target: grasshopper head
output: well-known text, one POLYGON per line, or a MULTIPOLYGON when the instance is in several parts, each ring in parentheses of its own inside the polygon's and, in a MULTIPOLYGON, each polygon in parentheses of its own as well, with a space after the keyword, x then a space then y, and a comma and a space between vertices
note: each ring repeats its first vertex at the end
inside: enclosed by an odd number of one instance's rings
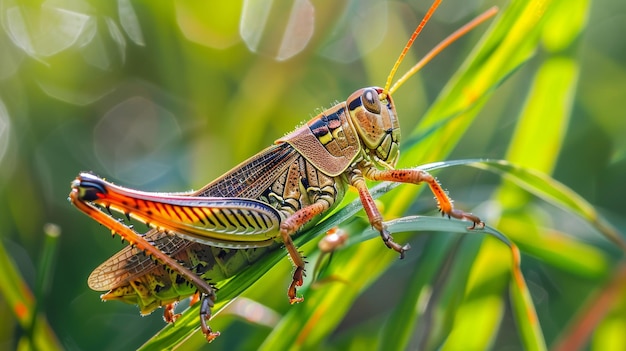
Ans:
POLYGON ((77 193, 80 200, 89 201, 94 201, 102 197, 102 195, 107 193, 106 187, 106 183, 101 179, 94 175, 87 173, 80 173, 80 175, 71 183, 72 191, 77 193))
POLYGON ((359 135, 365 152, 369 155, 373 162, 386 168, 393 168, 397 161, 399 154, 400 128, 394 104, 390 95, 381 88, 377 87, 370 87, 361 89, 353 93, 346 101, 351 119, 359 135))

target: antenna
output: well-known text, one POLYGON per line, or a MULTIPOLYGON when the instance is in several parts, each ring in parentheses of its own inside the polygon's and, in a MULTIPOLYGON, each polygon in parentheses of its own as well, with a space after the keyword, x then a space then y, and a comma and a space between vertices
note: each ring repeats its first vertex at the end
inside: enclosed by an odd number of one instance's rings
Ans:
POLYGON ((402 51, 395 63, 387 78, 386 83, 384 89, 385 94, 391 85, 394 76, 401 63, 406 55, 406 54, 421 31, 437 8, 441 2, 441 0, 436 0, 431 6, 418 26, 415 30, 402 51))
POLYGON ((392 80, 400 64, 419 33, 441 1, 437 0, 431 7, 420 24, 416 29, 403 50, 393 67, 387 79, 384 90, 385 93, 393 94, 401 85, 429 62, 444 49, 461 37, 495 15, 498 11, 497 7, 492 7, 457 30, 442 41, 429 52, 417 63, 390 87, 392 80))

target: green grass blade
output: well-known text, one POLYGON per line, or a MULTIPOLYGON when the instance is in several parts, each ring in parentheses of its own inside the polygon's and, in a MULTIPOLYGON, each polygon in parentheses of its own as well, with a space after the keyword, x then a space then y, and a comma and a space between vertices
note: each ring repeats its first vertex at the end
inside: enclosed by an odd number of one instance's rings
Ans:
POLYGON ((0 278, 0 293, 7 302, 20 326, 24 330, 29 330, 32 326, 32 332, 29 333, 30 339, 21 338, 18 349, 22 350, 35 348, 38 350, 46 351, 61 350, 61 346, 48 322, 43 314, 35 313, 35 300, 32 292, 22 277, 13 261, 6 250, 4 244, 0 241, 0 278), (36 323, 31 320, 35 314, 37 319, 36 323))
POLYGON ((528 168, 532 168, 550 174, 560 151, 563 138, 567 129, 572 101, 572 96, 576 85, 578 68, 576 64, 570 59, 564 58, 557 58, 546 61, 539 70, 524 109, 521 115, 510 145, 506 159, 528 168))
POLYGON ((443 347, 444 350, 471 349, 475 350, 488 349, 492 346, 499 332, 502 328, 502 321, 507 303, 504 293, 511 279, 511 253, 509 249, 493 239, 485 238, 473 262, 467 262, 471 267, 467 284, 464 290, 465 294, 463 300, 457 308, 453 328, 443 347))
POLYGON ((626 244, 622 234, 608 222, 596 211, 594 207, 578 194, 566 186, 547 175, 533 170, 524 168, 503 160, 495 161, 490 161, 485 160, 470 164, 471 166, 495 172, 512 181, 518 186, 554 205, 560 207, 569 212, 579 216, 592 225, 604 236, 624 251, 626 251, 626 244))
POLYGON ((539 320, 533 304, 533 301, 524 278, 521 272, 520 265, 520 254, 518 249, 514 244, 511 248, 513 259, 513 267, 512 272, 513 278, 511 281, 509 289, 512 305, 520 336, 524 345, 526 350, 547 350, 547 348, 539 320))

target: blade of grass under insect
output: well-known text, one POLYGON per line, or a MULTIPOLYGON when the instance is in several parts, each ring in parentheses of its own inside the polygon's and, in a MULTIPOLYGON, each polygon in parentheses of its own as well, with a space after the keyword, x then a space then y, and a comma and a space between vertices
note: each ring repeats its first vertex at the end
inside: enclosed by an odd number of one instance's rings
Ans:
MULTIPOLYGON (((300 237, 296 241, 298 245, 302 245, 310 240, 320 233, 322 233, 331 228, 344 222, 360 209, 360 204, 356 201, 339 211, 328 220, 319 225, 314 231, 307 231, 300 237)), ((495 162, 497 165, 508 164, 506 162, 498 161, 462 160, 457 161, 452 161, 435 163, 426 165, 422 168, 429 170, 465 164, 471 164, 472 166, 481 165, 488 165, 495 162)), ((373 192, 375 196, 379 196, 394 187, 396 184, 383 184, 374 188, 373 192)), ((546 176, 542 176, 542 181, 546 183, 538 188, 546 187, 550 188, 552 183, 555 181, 546 176)), ((197 312, 189 312, 185 316, 192 315, 192 326, 197 326, 197 312)), ((265 268, 271 269, 276 261, 265 263, 258 268, 262 270, 265 268)), ((294 319, 290 325, 295 330, 301 330, 302 326, 298 326, 298 321, 294 319)), ((375 256, 378 260, 378 251, 372 251, 372 256, 368 258, 364 255, 360 256, 370 260, 375 256)), ((332 330, 331 326, 335 323, 330 323, 330 319, 325 319, 325 325, 329 326, 328 330, 332 330)), ((350 304, 346 299, 341 299, 337 304, 343 303, 350 304)), ((521 309, 524 311, 528 310, 527 303, 522 305, 521 309)), ((249 281, 253 281, 261 276, 256 274, 249 281)), ((524 301, 524 294, 519 294, 519 300, 524 301)), ((238 279, 236 285, 243 287, 245 283, 242 284, 238 279)), ((369 234, 373 237, 378 236, 374 231, 369 234)), ((310 300, 309 293, 307 290, 307 302, 310 300)), ((198 327, 191 327, 191 333, 198 327)), ((222 298, 222 293, 224 289, 220 290, 220 298, 222 298)), ((367 235, 358 238, 362 241, 367 235)), ((529 340, 536 340, 536 337, 530 337, 529 340)), ((559 195, 566 199, 568 195, 559 195)), ((531 323, 530 331, 534 328, 531 323)), ((542 197, 541 192, 536 195, 542 197)), ((527 179, 522 181, 533 182, 527 179)), ((321 328, 315 331, 322 332, 321 328)), ((320 340, 321 336, 315 338, 320 340)), ((276 260, 281 259, 278 256, 276 260)), ((331 300, 325 300, 326 303, 331 300)), ((231 284, 235 284, 232 280, 231 284)), ((383 262, 378 262, 382 265, 383 262)), ((177 321, 177 328, 179 324, 177 321)), ((534 344, 541 344, 536 342, 534 344)), ((269 345, 276 345, 271 343, 269 345)), ((534 335, 532 332, 530 335, 534 335)), ((439 229, 446 230, 441 228, 439 229)))
POLYGON ((568 212, 579 216, 590 224, 609 240, 615 244, 624 251, 626 251, 626 243, 623 238, 623 235, 600 215, 592 205, 568 187, 545 174, 515 165, 509 162, 501 160, 477 160, 477 163, 468 163, 470 166, 495 172, 512 181, 518 186, 541 198, 550 203, 562 208, 568 212))
MULTIPOLYGON (((4 244, 0 241, 0 276, 0 292, 12 310, 21 327, 25 330, 32 325, 31 319, 33 315, 34 305, 34 299, 33 294, 24 280, 21 276, 17 268, 5 249, 4 244)), ((19 349, 32 349, 33 346, 39 350, 60 350, 62 349, 52 329, 43 315, 38 315, 32 335, 31 344, 25 341, 20 341, 19 349)))

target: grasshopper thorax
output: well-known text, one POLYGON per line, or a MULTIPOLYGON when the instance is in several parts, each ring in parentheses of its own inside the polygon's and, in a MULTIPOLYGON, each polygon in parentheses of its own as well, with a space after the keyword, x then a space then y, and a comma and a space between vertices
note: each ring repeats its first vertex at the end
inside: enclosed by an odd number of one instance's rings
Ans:
POLYGON ((395 107, 392 99, 389 93, 384 93, 384 89, 377 87, 370 87, 361 89, 355 92, 348 98, 346 102, 351 120, 359 136, 362 145, 362 149, 370 158, 375 164, 387 168, 394 168, 399 155, 400 128, 395 107))

